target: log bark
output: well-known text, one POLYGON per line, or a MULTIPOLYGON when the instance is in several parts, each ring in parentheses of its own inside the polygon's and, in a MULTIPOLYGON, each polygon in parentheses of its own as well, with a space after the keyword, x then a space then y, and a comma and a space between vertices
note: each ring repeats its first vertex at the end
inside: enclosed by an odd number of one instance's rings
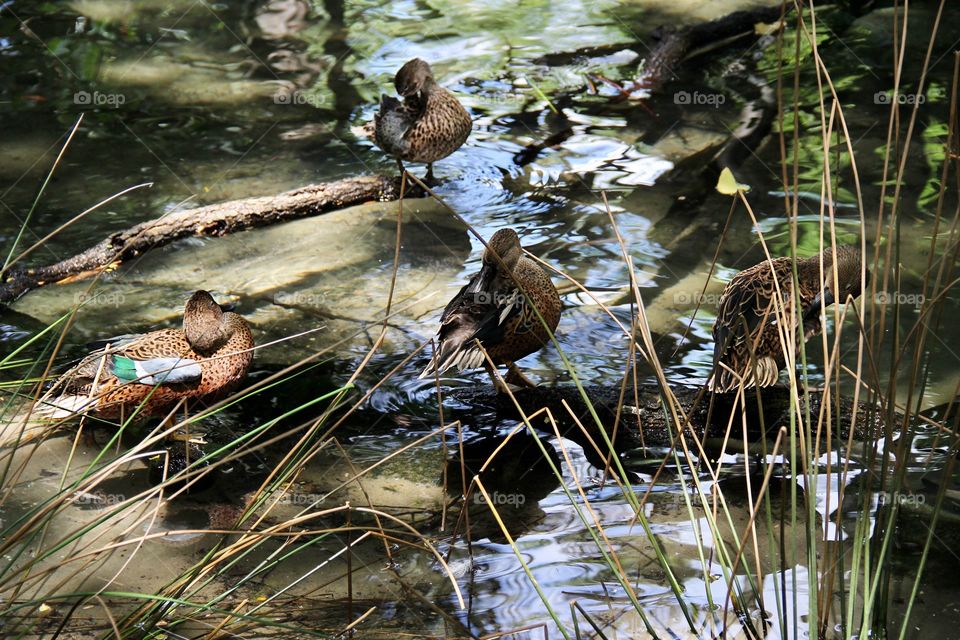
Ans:
MULTIPOLYGON (((112 234, 94 246, 70 258, 51 265, 30 267, 14 267, 4 274, 0 289, 0 303, 10 303, 34 288, 64 280, 89 277, 136 257, 150 250, 189 236, 219 237, 234 232, 320 214, 372 201, 396 201, 400 194, 400 177, 362 176, 307 186, 275 195, 248 198, 174 212, 112 234)), ((420 197, 424 195, 416 185, 407 181, 405 197, 420 197)))

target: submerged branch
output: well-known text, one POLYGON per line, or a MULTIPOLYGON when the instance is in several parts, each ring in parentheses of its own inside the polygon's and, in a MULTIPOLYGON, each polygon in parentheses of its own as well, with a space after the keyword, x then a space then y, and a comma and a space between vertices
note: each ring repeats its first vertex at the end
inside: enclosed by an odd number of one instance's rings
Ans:
POLYGON ((784 14, 792 11, 794 7, 789 4, 783 6, 777 5, 737 11, 717 19, 675 29, 670 27, 659 27, 652 33, 657 42, 650 48, 645 41, 627 42, 599 47, 594 46, 582 48, 571 52, 546 54, 535 61, 550 66, 568 64, 584 59, 607 56, 625 49, 650 49, 645 59, 641 75, 636 81, 636 85, 652 92, 657 90, 677 75, 677 70, 695 54, 720 46, 726 45, 737 39, 755 37, 754 30, 757 24, 778 22, 784 14))
MULTIPOLYGON (((671 389, 679 406, 691 421, 685 432, 700 439, 723 438, 733 415, 733 438, 743 438, 745 432, 749 442, 760 442, 764 436, 790 424, 791 391, 786 387, 776 386, 763 389, 758 403, 756 391, 746 391, 746 406, 744 411, 734 403, 734 393, 714 396, 712 403, 710 394, 701 395, 702 387, 673 385, 671 389)), ((655 385, 639 386, 636 397, 629 387, 621 405, 619 385, 584 387, 590 403, 619 452, 642 447, 674 447, 679 436, 676 426, 662 404, 662 391, 655 385)), ((596 443, 603 442, 587 406, 576 387, 568 385, 556 387, 538 387, 516 391, 515 397, 524 413, 530 415, 545 408, 549 409, 566 437, 579 443, 583 436, 578 421, 596 443)), ((839 415, 833 415, 833 437, 847 439, 852 423, 854 440, 867 442, 883 434, 879 415, 866 404, 857 405, 854 421, 854 404, 847 398, 840 398, 839 415)), ((459 389, 452 394, 458 402, 470 407, 472 416, 490 416, 480 410, 484 405, 493 409, 499 418, 520 419, 511 399, 488 388, 459 389)), ((817 415, 825 398, 821 391, 811 390, 809 396, 811 415, 817 415)), ((452 417, 468 422, 477 418, 456 415, 452 417)), ((836 397, 827 396, 827 402, 836 403, 836 397)))

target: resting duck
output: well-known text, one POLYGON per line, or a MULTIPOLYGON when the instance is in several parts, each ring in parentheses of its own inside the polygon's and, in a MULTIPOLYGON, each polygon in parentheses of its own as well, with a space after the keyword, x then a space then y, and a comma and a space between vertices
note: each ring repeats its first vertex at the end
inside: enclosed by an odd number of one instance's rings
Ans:
POLYGON ((86 356, 75 367, 64 373, 39 402, 38 411, 44 416, 56 419, 78 414, 87 414, 106 419, 122 419, 139 410, 139 415, 153 415, 166 412, 180 399, 210 397, 229 390, 245 377, 253 356, 253 339, 248 323, 236 313, 224 312, 209 293, 201 290, 194 293, 185 305, 182 329, 164 329, 144 334, 122 336, 86 356))
POLYGON ((429 64, 418 58, 414 58, 403 65, 395 75, 394 84, 403 101, 386 95, 381 96, 379 112, 374 116, 374 138, 378 146, 397 160, 402 175, 404 170, 403 161, 428 163, 427 181, 433 180, 432 163, 455 152, 467 139, 472 128, 472 121, 469 114, 454 95, 437 84, 434 79, 429 64))
POLYGON ((421 379, 455 368, 461 370, 485 367, 496 383, 497 378, 484 357, 484 349, 495 365, 508 365, 507 383, 528 386, 533 384, 516 368, 515 361, 540 349, 547 343, 558 324, 561 312, 561 302, 557 291, 548 275, 534 260, 524 255, 517 233, 510 229, 500 229, 490 239, 483 256, 482 267, 447 305, 442 314, 435 352, 430 363, 420 376, 421 379))
MULTIPOLYGON (((723 291, 713 331, 714 343, 713 372, 708 382, 708 389, 715 393, 725 393, 738 389, 742 381, 744 388, 769 386, 776 383, 780 371, 785 365, 784 349, 780 339, 775 282, 778 282, 784 305, 782 317, 803 323, 805 341, 822 331, 821 308, 859 296, 861 292, 861 254, 858 247, 838 246, 835 254, 829 249, 817 255, 797 261, 800 308, 794 316, 792 309, 794 304, 792 262, 789 256, 762 262, 736 274, 723 291), (836 267, 838 293, 834 293, 834 263, 836 267), (821 290, 821 259, 825 287, 821 290)), ((797 328, 795 323, 785 334, 794 338, 797 328)))

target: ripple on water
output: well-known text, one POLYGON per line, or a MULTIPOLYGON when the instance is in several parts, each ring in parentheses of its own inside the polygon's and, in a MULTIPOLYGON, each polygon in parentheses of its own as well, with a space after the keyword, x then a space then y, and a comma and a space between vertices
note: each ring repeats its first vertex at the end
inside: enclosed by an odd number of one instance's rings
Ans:
MULTIPOLYGON (((530 612, 542 609, 543 604, 525 572, 519 568, 513 550, 507 545, 479 545, 489 551, 490 555, 479 555, 477 560, 482 569, 474 573, 470 588, 472 596, 471 621, 477 624, 484 625, 485 611, 496 615, 486 618, 487 622, 501 629, 520 626, 530 619, 530 612)), ((592 563, 574 561, 555 545, 544 539, 534 546, 527 540, 520 543, 521 556, 541 587, 555 594, 554 606, 566 606, 562 601, 566 598, 560 591, 564 586, 591 584, 598 568, 592 563)))

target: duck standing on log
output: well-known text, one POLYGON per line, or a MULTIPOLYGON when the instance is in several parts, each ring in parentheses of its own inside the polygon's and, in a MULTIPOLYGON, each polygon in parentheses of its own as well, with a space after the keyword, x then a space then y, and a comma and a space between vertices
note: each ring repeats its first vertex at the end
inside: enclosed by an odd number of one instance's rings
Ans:
POLYGON ((87 414, 105 419, 122 419, 139 410, 139 415, 147 416, 165 413, 182 398, 213 398, 231 389, 245 377, 253 357, 253 338, 247 321, 236 313, 224 312, 208 292, 200 290, 192 295, 185 305, 182 329, 163 329, 144 334, 122 336, 88 355, 63 375, 38 402, 38 413, 48 418, 58 419, 80 414, 87 414))
POLYGON ((793 262, 789 256, 764 261, 736 274, 722 292, 713 332, 714 342, 713 372, 707 384, 711 392, 724 393, 736 390, 742 384, 744 388, 770 386, 776 383, 780 371, 785 365, 785 349, 781 341, 781 321, 793 322, 783 332, 787 339, 796 339, 797 323, 802 323, 804 341, 822 331, 821 309, 836 302, 842 304, 861 295, 861 253, 858 246, 838 246, 835 253, 831 248, 809 258, 797 260, 796 268, 800 309, 794 313, 793 307, 797 300, 793 290, 793 262), (779 309, 778 284, 784 307, 779 309))
POLYGON ((456 151, 467 140, 472 128, 471 117, 454 95, 436 83, 430 65, 422 59, 414 58, 403 65, 395 75, 394 82, 398 94, 402 97, 402 101, 387 95, 381 95, 379 111, 374 117, 374 138, 377 145, 396 159, 402 174, 404 170, 403 161, 426 163, 428 167, 426 181, 433 181, 432 164, 456 151))
POLYGON ((500 229, 491 238, 484 253, 481 268, 448 304, 442 314, 433 358, 421 375, 420 379, 442 374, 451 368, 462 370, 484 367, 501 391, 495 374, 484 355, 488 354, 494 365, 508 365, 506 383, 520 386, 535 386, 517 368, 515 361, 540 349, 548 343, 559 322, 562 304, 557 291, 550 278, 537 262, 524 254, 517 235, 512 229, 500 229))

